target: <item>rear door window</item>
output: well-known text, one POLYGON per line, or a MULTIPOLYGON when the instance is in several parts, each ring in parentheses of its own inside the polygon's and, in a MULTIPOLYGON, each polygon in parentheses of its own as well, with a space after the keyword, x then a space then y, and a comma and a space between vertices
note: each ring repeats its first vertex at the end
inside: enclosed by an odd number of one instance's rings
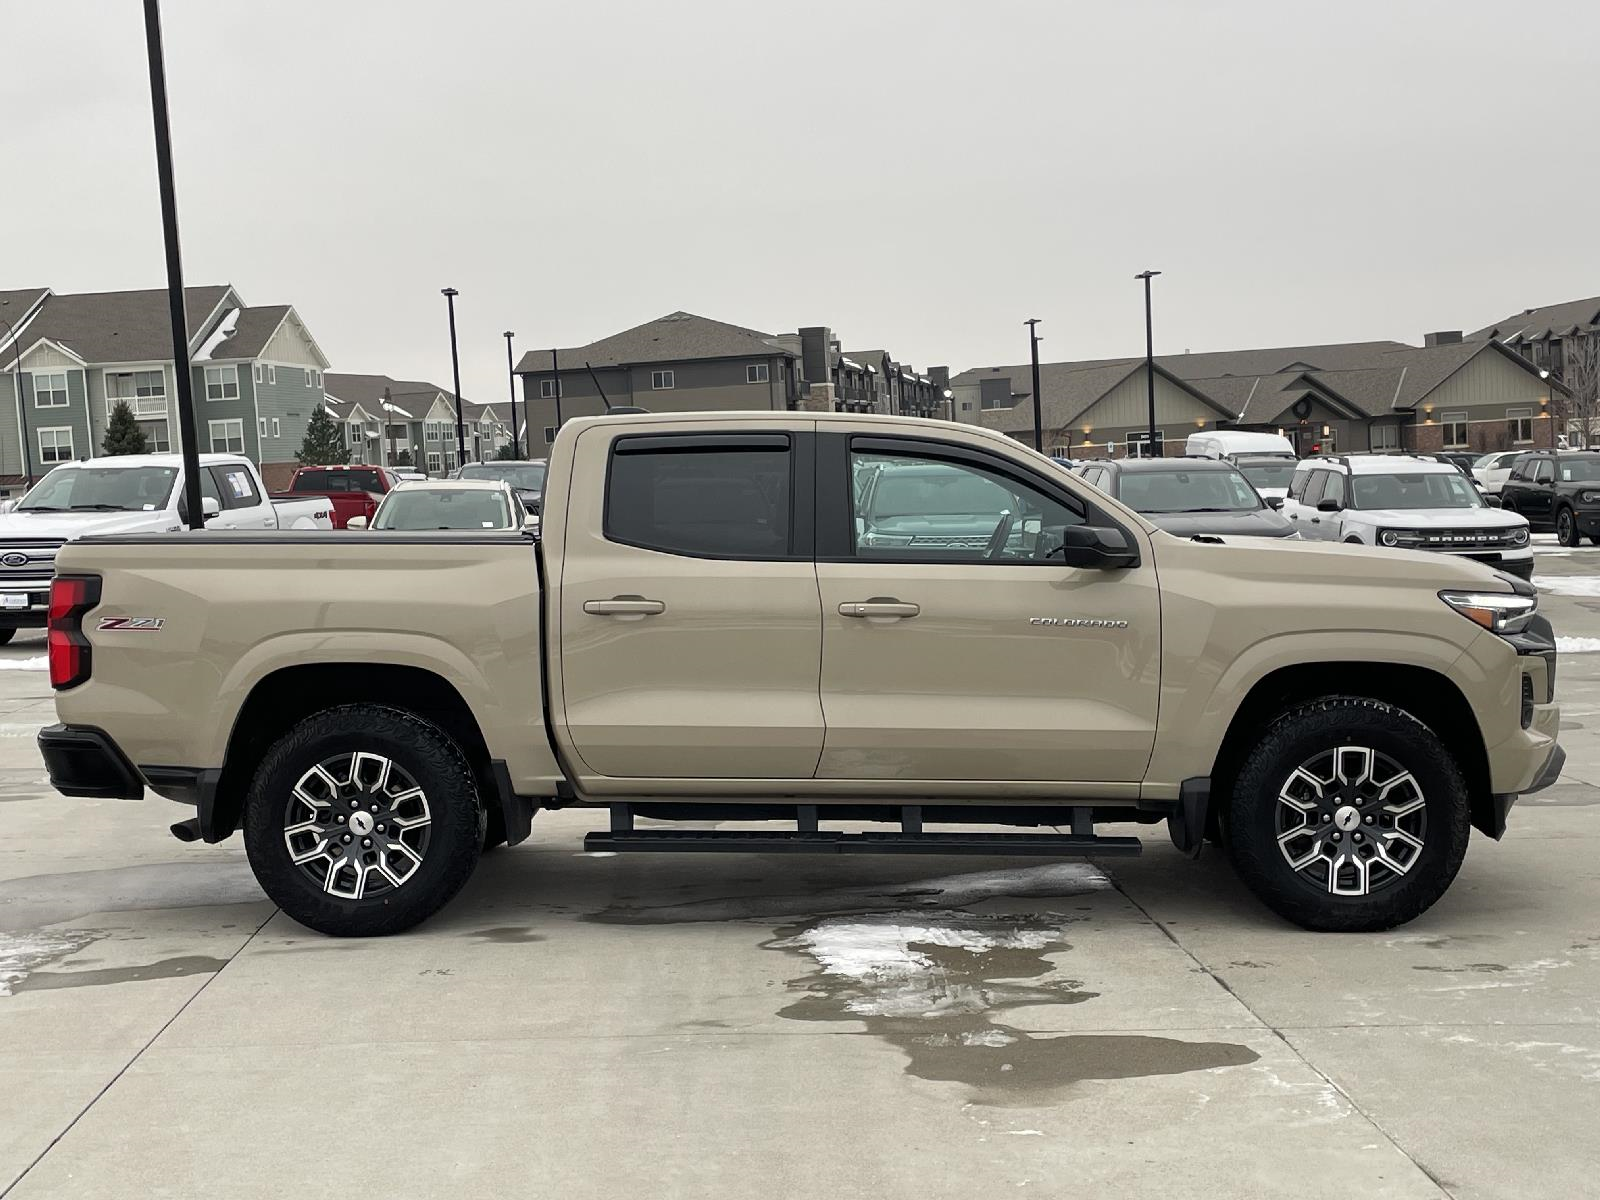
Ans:
POLYGON ((788 434, 753 435, 645 435, 618 439, 612 448, 607 481, 604 530, 607 540, 672 554, 723 559, 780 559, 792 557, 793 448, 788 434))
POLYGON ((1316 470, 1309 473, 1300 502, 1308 507, 1315 507, 1322 497, 1329 473, 1324 470, 1316 470))

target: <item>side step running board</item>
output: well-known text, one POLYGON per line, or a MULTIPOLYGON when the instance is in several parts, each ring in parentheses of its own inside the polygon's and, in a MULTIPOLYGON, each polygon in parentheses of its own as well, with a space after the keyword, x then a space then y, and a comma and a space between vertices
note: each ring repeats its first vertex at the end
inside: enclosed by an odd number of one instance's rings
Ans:
POLYGON ((1072 856, 1135 856, 1142 852, 1142 842, 1137 837, 1109 837, 1049 834, 938 832, 917 833, 877 832, 849 833, 829 831, 800 832, 651 829, 588 833, 584 843, 586 851, 859 854, 865 853, 1072 856))

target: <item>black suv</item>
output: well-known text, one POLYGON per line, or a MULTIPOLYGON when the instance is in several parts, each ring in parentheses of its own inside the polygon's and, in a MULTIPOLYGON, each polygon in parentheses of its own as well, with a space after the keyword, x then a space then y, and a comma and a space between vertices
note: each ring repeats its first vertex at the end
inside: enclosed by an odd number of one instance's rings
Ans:
POLYGON ((1522 514, 1536 530, 1555 530, 1561 545, 1578 547, 1584 534, 1600 545, 1600 452, 1537 451, 1524 454, 1515 459, 1500 494, 1504 508, 1522 514))

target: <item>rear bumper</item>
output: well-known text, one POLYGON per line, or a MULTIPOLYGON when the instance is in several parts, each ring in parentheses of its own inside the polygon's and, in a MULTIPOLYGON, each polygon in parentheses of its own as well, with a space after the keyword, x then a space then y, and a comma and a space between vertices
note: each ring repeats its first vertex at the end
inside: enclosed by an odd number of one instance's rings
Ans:
POLYGON ((138 773, 122 751, 106 733, 94 727, 57 724, 41 729, 37 740, 52 787, 63 795, 96 798, 139 799, 143 797, 144 785, 138 773))

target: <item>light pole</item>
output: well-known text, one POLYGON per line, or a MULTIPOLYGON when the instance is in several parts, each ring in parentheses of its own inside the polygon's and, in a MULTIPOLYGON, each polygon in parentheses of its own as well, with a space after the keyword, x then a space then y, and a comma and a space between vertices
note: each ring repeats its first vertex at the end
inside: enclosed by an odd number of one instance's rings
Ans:
POLYGON ((205 528, 199 473, 197 438, 182 270, 159 7, 158 0, 145 0, 144 11, 158 175, 168 281, 170 322, 175 371, 188 524, 193 531, 205 528))
MULTIPOLYGON (((5 323, 14 355, 13 370, 13 385, 18 414, 22 446, 23 463, 25 470, 25 481, 24 492, 31 489, 33 483, 31 465, 31 456, 25 406, 22 393, 20 360, 21 354, 20 337, 6 312, 0 311, 0 320, 5 323)), ((9 300, 0 301, 0 306, 9 305, 9 300)))
POLYGON ((1162 457, 1162 448, 1156 438, 1155 392, 1153 368, 1153 333, 1151 295, 1151 280, 1162 272, 1148 269, 1134 277, 1144 282, 1145 313, 1147 352, 1146 357, 1147 379, 1148 423, 1146 452, 1148 456, 1162 457))
POLYGON ((460 387, 457 339, 454 308, 454 298, 459 294, 457 288, 447 287, 440 291, 447 299, 454 393, 454 406, 456 415, 457 469, 465 465, 464 428, 463 405, 460 387))
POLYGON ((1031 317, 1023 323, 1029 327, 1032 379, 1035 448, 1043 454, 1044 450, 1042 436, 1042 411, 1039 357, 1038 347, 1040 340, 1035 329, 1041 319, 1031 317))
POLYGON ((552 370, 554 378, 553 388, 554 396, 555 429, 558 434, 562 423, 562 390, 559 376, 558 355, 557 349, 551 348, 551 356, 552 370))
POLYGON ((515 332, 507 330, 503 335, 506 340, 506 347, 508 371, 508 382, 510 398, 511 424, 513 459, 520 459, 519 439, 517 417, 516 380, 514 368, 512 344, 515 332))

